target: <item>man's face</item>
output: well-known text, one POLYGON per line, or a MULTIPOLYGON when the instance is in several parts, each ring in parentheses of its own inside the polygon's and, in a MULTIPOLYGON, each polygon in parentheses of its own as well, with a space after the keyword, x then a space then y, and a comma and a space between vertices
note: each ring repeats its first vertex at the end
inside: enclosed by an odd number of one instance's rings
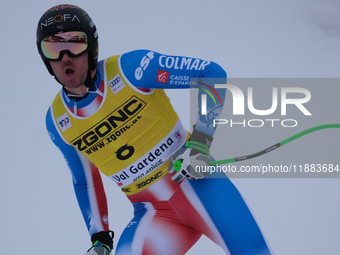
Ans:
POLYGON ((60 61, 51 61, 49 62, 57 78, 65 87, 67 89, 71 92, 76 89, 82 86, 86 80, 88 68, 89 68, 88 63, 88 52, 78 57, 72 58, 66 53, 65 53, 60 61))

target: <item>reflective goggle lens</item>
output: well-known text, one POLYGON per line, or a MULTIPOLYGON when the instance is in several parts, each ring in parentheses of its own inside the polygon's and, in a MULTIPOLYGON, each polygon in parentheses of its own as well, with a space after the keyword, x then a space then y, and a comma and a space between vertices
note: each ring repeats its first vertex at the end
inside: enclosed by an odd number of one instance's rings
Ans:
POLYGON ((88 38, 86 34, 87 33, 75 31, 73 32, 68 32, 57 34, 52 35, 47 37, 41 41, 41 48, 42 52, 47 59, 54 60, 58 59, 61 51, 67 51, 71 52, 75 56, 76 56, 86 51, 88 47, 88 38))

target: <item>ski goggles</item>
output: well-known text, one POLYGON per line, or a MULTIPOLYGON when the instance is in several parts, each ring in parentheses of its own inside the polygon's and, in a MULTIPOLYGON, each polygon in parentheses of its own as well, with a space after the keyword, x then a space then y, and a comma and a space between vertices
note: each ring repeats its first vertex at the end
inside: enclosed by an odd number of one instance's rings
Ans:
POLYGON ((90 50, 89 47, 88 37, 86 33, 79 31, 74 31, 70 32, 66 32, 57 34, 50 35, 43 39, 40 44, 40 48, 43 56, 46 60, 53 61, 57 61, 61 60, 64 53, 68 53, 69 57, 76 57, 81 55, 90 50))

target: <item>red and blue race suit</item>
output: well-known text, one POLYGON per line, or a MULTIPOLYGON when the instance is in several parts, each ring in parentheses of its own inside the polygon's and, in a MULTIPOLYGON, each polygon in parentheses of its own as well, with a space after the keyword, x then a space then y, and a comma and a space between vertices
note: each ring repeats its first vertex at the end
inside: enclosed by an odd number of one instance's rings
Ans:
POLYGON ((148 50, 138 50, 98 61, 95 85, 86 96, 80 99, 70 96, 62 89, 57 95, 47 113, 46 122, 50 138, 63 154, 71 172, 76 196, 90 235, 102 231, 109 230, 107 202, 99 170, 117 184, 134 206, 134 216, 121 236, 116 249, 116 254, 172 254, 184 254, 204 234, 224 249, 227 254, 271 254, 259 228, 242 197, 228 178, 207 178, 195 181, 186 179, 178 183, 172 182, 167 168, 172 155, 185 144, 189 136, 163 89, 177 89, 198 88, 199 105, 203 94, 207 94, 207 114, 202 114, 199 110, 195 129, 213 137, 215 129, 212 121, 220 116, 223 105, 215 102, 224 102, 226 90, 214 88, 214 83, 226 84, 226 73, 219 65, 213 62, 194 58, 164 55, 148 50))

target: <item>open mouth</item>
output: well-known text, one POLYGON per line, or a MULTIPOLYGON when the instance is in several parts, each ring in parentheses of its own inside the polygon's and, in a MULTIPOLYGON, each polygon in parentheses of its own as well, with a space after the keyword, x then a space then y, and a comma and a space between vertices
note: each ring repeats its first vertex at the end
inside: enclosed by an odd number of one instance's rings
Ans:
POLYGON ((67 68, 65 71, 66 75, 68 75, 68 76, 73 74, 74 72, 74 70, 70 68, 67 68))

